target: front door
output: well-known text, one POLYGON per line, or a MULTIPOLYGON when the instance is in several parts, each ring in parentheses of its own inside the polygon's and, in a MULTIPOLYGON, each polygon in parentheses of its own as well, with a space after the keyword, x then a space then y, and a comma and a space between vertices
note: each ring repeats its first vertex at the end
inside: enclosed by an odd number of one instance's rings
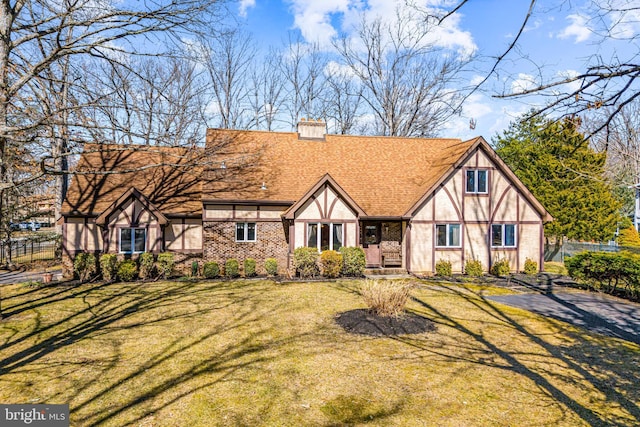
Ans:
POLYGON ((362 233, 361 240, 365 254, 367 267, 379 267, 381 263, 380 241, 381 241, 381 223, 364 223, 361 229, 362 233))

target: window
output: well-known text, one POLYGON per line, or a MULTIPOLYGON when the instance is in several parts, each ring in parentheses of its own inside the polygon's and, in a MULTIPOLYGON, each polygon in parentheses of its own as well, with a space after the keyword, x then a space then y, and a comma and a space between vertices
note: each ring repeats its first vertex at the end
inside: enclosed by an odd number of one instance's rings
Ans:
POLYGON ((236 242, 256 242, 256 223, 252 223, 246 222, 248 223, 236 223, 236 242))
POLYGON ((460 224, 436 224, 436 247, 460 247, 460 224))
POLYGON ((146 228, 121 228, 120 231, 120 253, 140 253, 146 251, 146 228))
POLYGON ((515 224, 493 224, 491 230, 491 245, 494 247, 516 247, 515 224))
POLYGON ((466 170, 466 193, 482 193, 486 194, 488 192, 487 188, 488 188, 487 182, 488 182, 488 170, 466 170))
POLYGON ((307 230, 307 246, 317 248, 319 252, 326 250, 334 250, 338 251, 343 245, 343 224, 335 223, 337 224, 329 223, 309 223, 307 230))

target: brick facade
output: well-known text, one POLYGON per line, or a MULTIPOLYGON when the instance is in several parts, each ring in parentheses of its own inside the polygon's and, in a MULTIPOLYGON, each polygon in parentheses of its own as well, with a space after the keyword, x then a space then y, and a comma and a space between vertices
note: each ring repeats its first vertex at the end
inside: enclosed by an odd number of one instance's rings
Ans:
POLYGON ((203 238, 204 262, 213 261, 220 263, 220 267, 224 266, 225 261, 231 258, 237 259, 242 269, 244 259, 251 258, 256 260, 256 270, 258 275, 266 274, 264 263, 267 258, 273 258, 277 260, 279 274, 284 274, 288 267, 289 255, 289 249, 285 235, 285 230, 281 221, 267 222, 258 222, 256 226, 256 242, 235 242, 236 222, 226 221, 222 222, 206 221, 203 224, 204 233, 203 238))

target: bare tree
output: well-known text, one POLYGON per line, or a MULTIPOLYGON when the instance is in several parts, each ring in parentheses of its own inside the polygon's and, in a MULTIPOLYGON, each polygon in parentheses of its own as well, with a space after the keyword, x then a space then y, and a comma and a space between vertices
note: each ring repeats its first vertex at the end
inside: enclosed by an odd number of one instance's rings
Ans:
POLYGON ((283 107, 285 83, 281 67, 281 53, 271 49, 269 54, 265 57, 260 67, 255 67, 251 75, 251 95, 249 100, 254 117, 254 127, 257 129, 273 130, 276 122, 283 107))
POLYGON ((205 62, 210 78, 213 102, 216 109, 215 113, 219 116, 218 128, 237 129, 247 128, 252 122, 250 103, 250 86, 249 77, 256 51, 254 44, 249 34, 239 29, 230 29, 213 38, 208 42, 202 42, 206 47, 204 52, 205 62))
POLYGON ((106 63, 85 71, 89 85, 85 85, 85 96, 94 98, 91 102, 91 107, 83 110, 91 118, 86 121, 96 125, 87 127, 92 133, 91 139, 129 144, 158 145, 178 146, 195 144, 201 140, 203 133, 206 83, 196 70, 196 65, 187 59, 174 58, 132 58, 126 66, 116 63, 106 63))
POLYGON ((461 60, 451 55, 445 56, 430 38, 432 28, 428 22, 416 21, 406 9, 397 9, 395 19, 391 20, 363 15, 353 37, 343 36, 334 43, 344 62, 363 85, 362 98, 374 116, 373 133, 391 136, 434 136, 450 116, 456 112, 455 105, 458 96, 452 87, 461 67, 461 60))
MULTIPOLYGON (((561 7, 569 13, 578 14, 583 18, 582 26, 590 30, 591 43, 598 46, 608 43, 624 44, 626 48, 617 50, 615 54, 606 57, 599 53, 600 49, 584 60, 582 69, 574 73, 559 75, 556 70, 548 74, 541 65, 537 70, 537 77, 526 85, 511 84, 519 77, 513 75, 504 82, 504 87, 494 94, 496 98, 527 100, 533 97, 544 100, 542 105, 533 111, 531 115, 550 114, 587 119, 597 111, 606 111, 605 115, 597 113, 599 125, 589 129, 589 135, 607 131, 615 117, 640 96, 640 63, 636 46, 640 40, 640 34, 632 28, 637 24, 638 3, 633 1, 591 0, 585 6, 566 0, 552 5, 557 9, 561 7)), ((520 51, 519 46, 531 18, 537 14, 544 14, 547 6, 535 0, 530 0, 519 24, 519 29, 505 50, 495 55, 492 66, 476 89, 488 82, 490 78, 499 74, 503 77, 510 73, 504 73, 501 66, 506 60, 515 61, 523 59, 530 63, 531 58, 520 51)), ((420 9, 426 22, 441 24, 456 12, 463 11, 469 0, 461 0, 450 5, 448 10, 435 12, 431 9, 420 9)))
POLYGON ((350 70, 346 70, 336 63, 330 63, 326 70, 326 89, 325 96, 326 114, 330 123, 334 128, 334 132, 338 134, 351 134, 356 125, 361 111, 363 85, 350 70))
POLYGON ((327 57, 320 49, 317 43, 304 43, 300 36, 294 37, 290 34, 288 43, 280 63, 283 74, 287 84, 286 86, 285 105, 288 111, 288 118, 289 124, 293 130, 301 117, 318 118, 323 118, 325 114, 324 96, 323 92, 325 88, 324 73, 327 62, 327 57))
MULTIPOLYGON (((0 190, 7 191, 38 179, 37 173, 18 178, 9 173, 13 161, 20 161, 8 154, 30 145, 48 132, 53 145, 49 154, 55 158, 56 169, 50 168, 50 172, 62 173, 65 166, 59 157, 66 155, 63 141, 67 140, 72 118, 71 110, 87 106, 71 103, 73 82, 68 71, 74 57, 89 57, 112 63, 119 62, 133 52, 141 53, 140 46, 148 46, 148 54, 160 55, 159 46, 168 45, 186 35, 186 31, 193 30, 211 20, 220 1, 214 0, 189 0, 181 1, 161 0, 154 2, 121 2, 109 0, 64 0, 60 1, 40 0, 0 0, 0 190), (51 95, 58 95, 57 102, 52 102, 51 95), (42 105, 42 100, 48 98, 48 105, 42 105), (45 96, 40 91, 50 91, 56 89, 45 96)), ((4 194, 0 193, 0 223, 7 224, 8 218, 4 194)), ((73 123, 78 126, 84 123, 73 123)))

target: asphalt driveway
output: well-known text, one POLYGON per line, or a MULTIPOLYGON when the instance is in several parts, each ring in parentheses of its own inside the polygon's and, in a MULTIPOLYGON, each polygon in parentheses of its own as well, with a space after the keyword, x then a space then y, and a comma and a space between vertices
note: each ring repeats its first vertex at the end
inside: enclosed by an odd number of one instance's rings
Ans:
POLYGON ((588 330, 640 344, 640 304, 629 302, 606 295, 580 291, 566 292, 555 290, 551 292, 546 291, 541 293, 534 292, 510 295, 492 296, 485 297, 493 301, 520 308, 582 327, 588 330))

